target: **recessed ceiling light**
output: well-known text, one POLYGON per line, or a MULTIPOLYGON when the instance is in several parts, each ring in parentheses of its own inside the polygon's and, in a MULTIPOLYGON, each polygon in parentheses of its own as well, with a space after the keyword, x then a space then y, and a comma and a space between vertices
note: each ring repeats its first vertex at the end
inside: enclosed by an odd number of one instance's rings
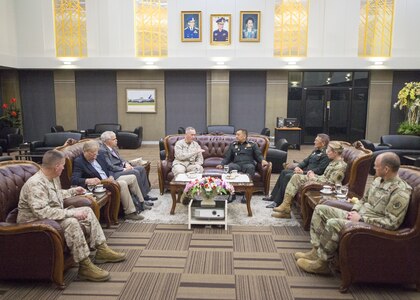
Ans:
POLYGON ((383 61, 375 61, 374 64, 377 65, 383 65, 383 61))

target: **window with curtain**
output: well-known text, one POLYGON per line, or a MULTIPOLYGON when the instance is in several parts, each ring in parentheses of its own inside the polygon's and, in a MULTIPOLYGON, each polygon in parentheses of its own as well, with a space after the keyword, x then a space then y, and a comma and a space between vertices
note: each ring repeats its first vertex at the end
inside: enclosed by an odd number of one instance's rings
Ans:
POLYGON ((87 57, 87 46, 86 23, 86 10, 85 1, 81 0, 54 0, 55 41, 56 47, 56 57, 87 57))
POLYGON ((307 55, 308 18, 309 0, 276 0, 275 6, 274 27, 274 56, 287 57, 301 57, 307 55))
POLYGON ((135 0, 135 21, 136 57, 163 57, 168 55, 168 38, 167 34, 168 30, 168 19, 167 0, 135 0))
POLYGON ((391 53, 393 24, 394 6, 394 0, 361 0, 359 36, 358 51, 359 56, 374 57, 390 57, 391 53))

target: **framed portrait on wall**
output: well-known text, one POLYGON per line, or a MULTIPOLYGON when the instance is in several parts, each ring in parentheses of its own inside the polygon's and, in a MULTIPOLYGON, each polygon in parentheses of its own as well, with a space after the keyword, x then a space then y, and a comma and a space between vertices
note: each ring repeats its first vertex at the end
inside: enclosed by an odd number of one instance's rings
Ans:
POLYGON ((260 31, 261 33, 260 26, 261 12, 259 11, 241 11, 240 14, 240 42, 259 42, 260 40, 260 31))
POLYGON ((210 14, 210 34, 211 40, 210 45, 227 45, 231 44, 231 14, 210 14))
POLYGON ((127 103, 127 113, 156 113, 156 89, 126 89, 127 103))
POLYGON ((201 27, 202 29, 201 22, 201 11, 182 11, 181 14, 181 38, 182 42, 201 42, 202 40, 201 27))

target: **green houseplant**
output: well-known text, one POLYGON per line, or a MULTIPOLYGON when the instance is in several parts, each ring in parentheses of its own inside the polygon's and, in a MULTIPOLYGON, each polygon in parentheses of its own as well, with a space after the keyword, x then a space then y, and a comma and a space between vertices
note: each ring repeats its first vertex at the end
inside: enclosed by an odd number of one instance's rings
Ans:
POLYGON ((420 119, 420 82, 410 82, 405 84, 405 86, 399 91, 398 96, 398 101, 394 104, 394 108, 398 108, 405 111, 406 115, 406 120, 400 124, 398 131, 401 134, 405 134, 420 135, 420 127, 419 123, 420 119))

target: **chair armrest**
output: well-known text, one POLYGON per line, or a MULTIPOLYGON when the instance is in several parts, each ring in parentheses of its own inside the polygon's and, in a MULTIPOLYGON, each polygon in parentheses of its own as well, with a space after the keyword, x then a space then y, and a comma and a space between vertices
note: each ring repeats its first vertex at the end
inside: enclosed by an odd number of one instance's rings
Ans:
POLYGON ((353 205, 353 204, 346 201, 336 200, 326 199, 328 200, 322 200, 318 203, 321 204, 330 206, 344 210, 349 211, 352 209, 353 205))
POLYGON ((19 146, 23 141, 23 136, 20 134, 10 133, 12 134, 8 134, 7 136, 9 147, 10 148, 15 148, 19 146))
POLYGON ((46 219, 32 222, 24 223, 12 223, 0 222, 0 240, 2 235, 9 235, 7 236, 14 235, 32 233, 39 232, 43 233, 47 232, 55 236, 60 240, 62 245, 64 246, 64 232, 61 226, 57 222, 53 220, 46 219))
POLYGON ((41 141, 37 140, 39 141, 34 141, 30 142, 30 151, 32 152, 36 151, 36 148, 42 147, 44 146, 44 142, 42 141, 41 141))
POLYGON ((92 202, 95 201, 91 199, 82 195, 72 197, 64 199, 64 206, 65 208, 70 207, 81 207, 85 206, 92 207, 92 202))
POLYGON ((102 185, 103 184, 105 188, 111 192, 110 213, 114 224, 118 224, 118 218, 120 207, 120 199, 121 195, 120 192, 120 188, 117 182, 115 181, 105 180, 101 180, 102 185))

